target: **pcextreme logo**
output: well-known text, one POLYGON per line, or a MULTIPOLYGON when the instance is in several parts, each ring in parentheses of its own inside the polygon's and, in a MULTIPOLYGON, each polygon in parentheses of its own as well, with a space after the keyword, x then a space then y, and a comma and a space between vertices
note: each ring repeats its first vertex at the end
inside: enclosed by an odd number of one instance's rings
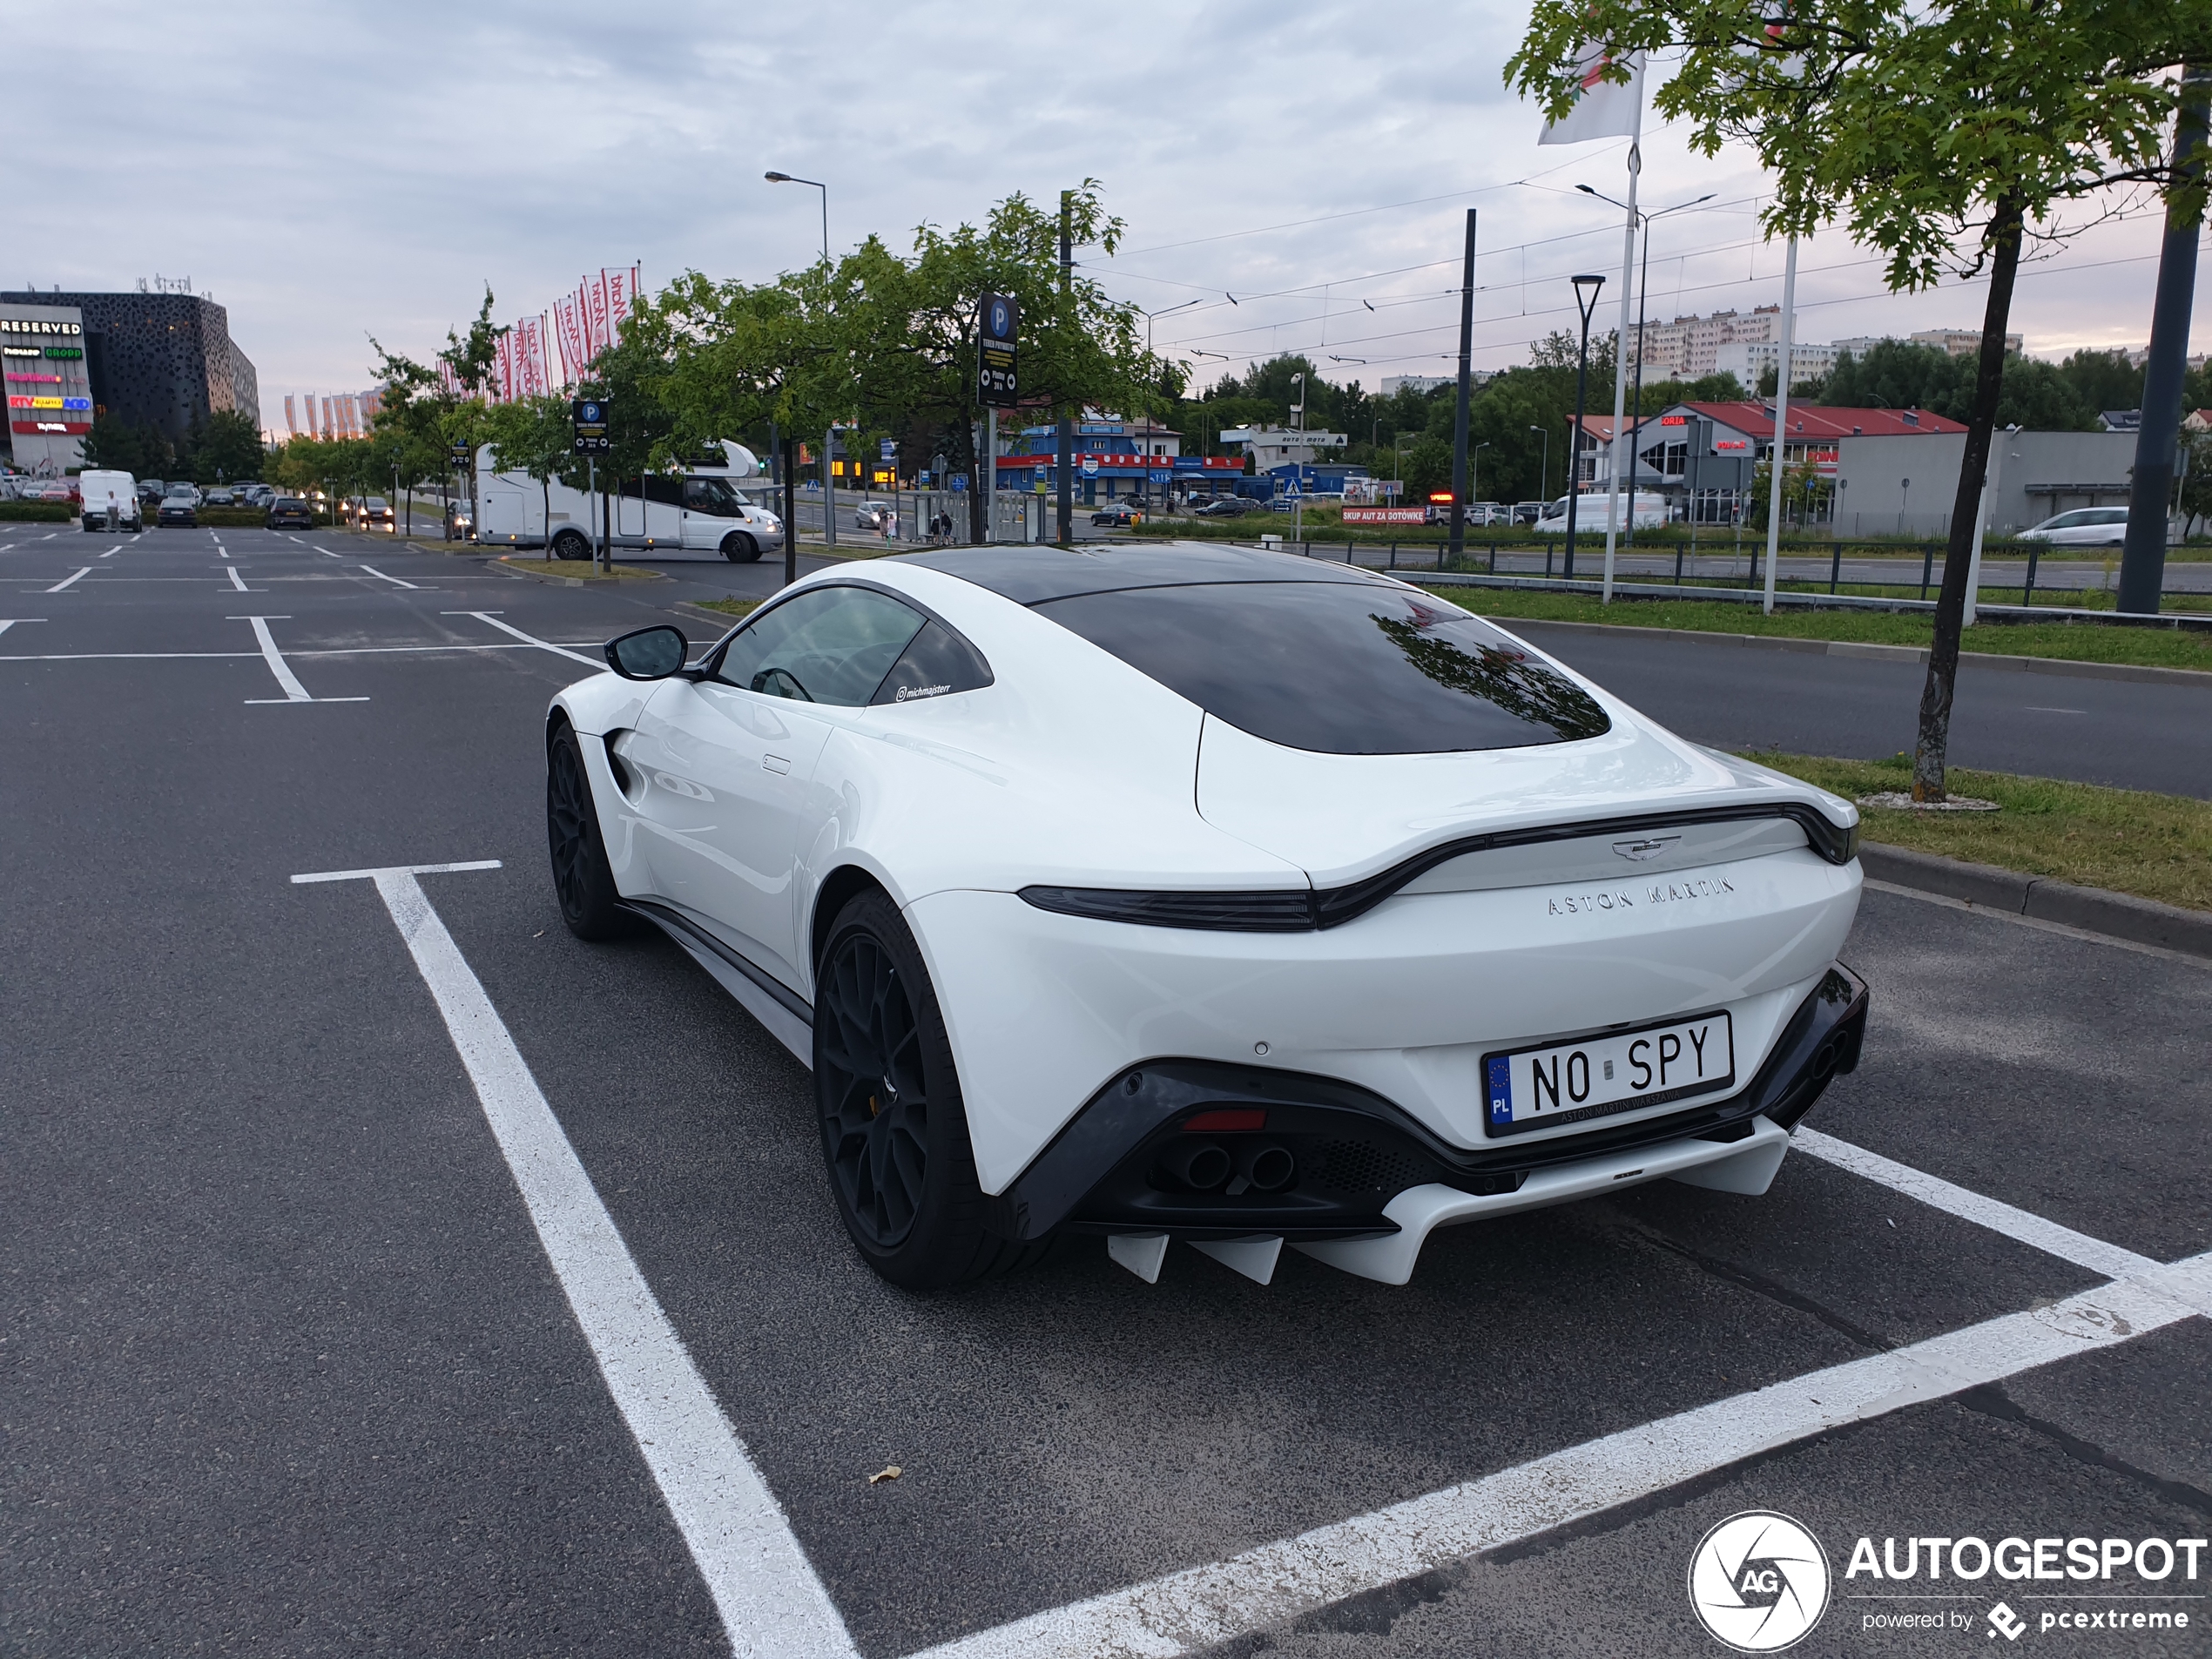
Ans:
POLYGON ((1689 1597, 1698 1618, 1711 1636, 1739 1653, 1776 1653, 1796 1644, 1817 1624, 1830 1600, 1830 1567, 1824 1550, 1808 1529, 1791 1517, 1773 1512, 1749 1511, 1730 1517, 1709 1530, 1694 1551, 1689 1572, 1689 1597))

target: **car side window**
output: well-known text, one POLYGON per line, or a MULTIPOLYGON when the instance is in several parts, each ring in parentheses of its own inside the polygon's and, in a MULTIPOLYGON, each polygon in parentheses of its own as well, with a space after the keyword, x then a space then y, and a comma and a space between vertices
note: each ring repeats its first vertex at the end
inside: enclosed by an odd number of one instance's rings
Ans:
POLYGON ((683 505, 690 511, 721 516, 735 516, 738 504, 733 495, 719 478, 686 477, 683 482, 683 505))
POLYGON ((2108 525, 2124 524, 2128 522, 2128 513, 2127 508, 2098 509, 2094 516, 2094 522, 2108 525))
POLYGON ((874 590, 840 585, 813 589, 765 611, 733 637, 721 656, 717 678, 752 692, 840 707, 864 707, 923 627, 926 618, 907 606, 874 590))
POLYGON ((934 620, 926 623, 879 685, 871 700, 873 705, 902 704, 980 689, 992 685, 994 678, 987 663, 967 641, 934 620))

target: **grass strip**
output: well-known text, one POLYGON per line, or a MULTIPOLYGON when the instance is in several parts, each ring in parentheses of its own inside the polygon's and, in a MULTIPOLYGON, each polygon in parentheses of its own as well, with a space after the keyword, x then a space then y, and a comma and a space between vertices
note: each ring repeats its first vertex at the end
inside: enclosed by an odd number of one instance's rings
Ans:
POLYGON ((578 561, 521 558, 503 556, 497 561, 505 566, 541 575, 586 581, 659 580, 663 573, 646 568, 614 564, 610 574, 589 561, 578 561))
MULTIPOLYGON (((2212 801, 2020 775, 1951 768, 1946 781, 1952 793, 1995 800, 2002 812, 1932 814, 1879 808, 1864 808, 1864 839, 2202 910, 2212 910, 2212 801)), ((1912 760, 1905 753, 1871 762, 1764 752, 1747 752, 1744 757, 1855 800, 1879 791, 1910 789, 1912 760)))
POLYGON ((762 600, 732 597, 715 600, 694 600, 686 602, 696 608, 718 611, 734 617, 740 617, 749 614, 761 604, 762 600))
MULTIPOLYGON (((1517 619, 1567 621, 1745 635, 1929 647, 1933 619, 1928 613, 1789 609, 1768 616, 1755 605, 1718 601, 1650 600, 1618 597, 1609 608, 1593 595, 1457 587, 1445 590, 1448 597, 1508 624, 1517 619)), ((2055 621, 1980 624, 1966 637, 1969 651, 2212 671, 2212 631, 2055 621)))

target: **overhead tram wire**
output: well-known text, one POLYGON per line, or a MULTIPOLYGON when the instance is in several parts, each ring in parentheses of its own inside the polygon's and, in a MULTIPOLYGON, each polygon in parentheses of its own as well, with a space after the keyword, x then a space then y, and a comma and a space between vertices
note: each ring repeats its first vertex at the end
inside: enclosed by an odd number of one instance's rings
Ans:
MULTIPOLYGON (((2061 274, 2125 265, 2146 263, 2160 258, 2159 253, 2074 264, 2046 262, 2034 266, 2023 266, 2017 280, 2047 274, 2061 274)), ((1894 291, 1885 289, 1797 301, 1798 311, 1828 306, 1865 302, 1897 297, 1894 291)), ((1456 325, 1439 324, 1425 327, 1333 342, 1344 346, 1399 339, 1412 334, 1442 333, 1456 325)), ((1570 304, 1517 314, 1507 319, 1492 319, 1492 322, 1508 321, 1519 323, 1528 318, 1541 318, 1572 313, 1574 308, 1570 304)), ((1986 275, 1962 279, 1922 293, 1958 292, 1982 286, 1991 280, 1986 275)), ((1385 360, 1371 360, 1378 366, 1455 356, 1455 352, 1425 352, 1385 360)), ((1873 258, 1817 267, 1820 271, 1844 270, 1865 265, 1883 263, 1882 259, 1873 258)), ((1516 343, 1510 340, 1500 339, 1479 344, 1477 349, 1505 347, 1516 343)), ((1702 287, 1710 288, 1723 288, 1746 286, 1743 278, 1702 287)), ((1293 346, 1284 349, 1291 355, 1320 349, 1318 342, 1311 347, 1293 346)), ((1699 288, 1689 288, 1683 292, 1698 292, 1699 288)))

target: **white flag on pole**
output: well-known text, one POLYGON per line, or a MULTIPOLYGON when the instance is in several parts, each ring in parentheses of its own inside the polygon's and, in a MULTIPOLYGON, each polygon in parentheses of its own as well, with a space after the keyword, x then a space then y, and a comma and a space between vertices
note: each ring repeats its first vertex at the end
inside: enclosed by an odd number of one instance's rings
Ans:
POLYGON ((1602 78, 1611 60, 1602 43, 1587 43, 1577 60, 1575 69, 1578 89, 1574 104, 1564 118, 1546 125, 1539 140, 1540 145, 1568 145, 1610 138, 1635 138, 1638 130, 1644 61, 1642 53, 1631 54, 1626 61, 1633 78, 1627 83, 1616 83, 1602 78))

